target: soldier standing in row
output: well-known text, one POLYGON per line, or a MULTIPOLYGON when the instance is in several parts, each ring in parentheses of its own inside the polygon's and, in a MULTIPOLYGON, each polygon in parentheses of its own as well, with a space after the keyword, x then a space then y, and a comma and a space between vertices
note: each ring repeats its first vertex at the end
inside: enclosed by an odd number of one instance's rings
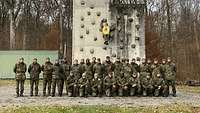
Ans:
POLYGON ((168 87, 168 92, 169 90, 169 86, 173 87, 172 88, 173 96, 176 97, 176 89, 175 85, 176 75, 176 69, 175 64, 171 62, 171 59, 170 56, 167 60, 167 64, 165 66, 165 77, 166 83, 168 87))
POLYGON ((63 69, 59 63, 59 62, 60 61, 56 60, 54 65, 53 65, 52 80, 52 95, 50 96, 54 97, 55 95, 56 89, 56 85, 58 90, 58 95, 61 96, 62 96, 63 87, 64 79, 63 69))
POLYGON ((41 72, 41 67, 39 63, 37 63, 37 58, 34 58, 33 61, 33 63, 29 65, 28 71, 30 75, 30 96, 33 96, 33 89, 35 85, 35 96, 38 96, 38 90, 39 80, 39 76, 41 72))
POLYGON ((14 72, 16 75, 15 74, 16 84, 16 91, 17 97, 21 96, 22 98, 24 91, 24 84, 26 77, 25 72, 26 74, 27 69, 26 64, 24 62, 24 58, 20 58, 18 63, 15 64, 14 68, 14 72))
POLYGON ((139 66, 136 62, 136 59, 134 57, 131 62, 132 68, 134 68, 137 72, 138 74, 139 70, 139 66))
POLYGON ((71 65, 68 63, 66 58, 64 58, 63 66, 64 76, 65 83, 66 91, 67 94, 68 90, 67 87, 68 89, 67 83, 68 85, 67 80, 68 76, 69 77, 71 69, 71 65))
POLYGON ((74 60, 74 63, 71 68, 71 71, 76 80, 79 80, 80 79, 82 75, 81 76, 81 71, 80 67, 78 63, 78 60, 74 60))
POLYGON ((122 74, 123 66, 123 65, 120 60, 120 57, 118 57, 115 62, 114 65, 114 75, 116 78, 121 77, 123 73, 122 74))
POLYGON ((103 71, 104 73, 104 68, 102 64, 101 63, 101 59, 99 58, 98 57, 97 62, 93 67, 93 70, 94 74, 97 74, 98 78, 103 79, 103 73, 104 75, 103 71))
POLYGON ((46 58, 46 61, 44 65, 42 65, 43 77, 43 96, 46 96, 46 88, 48 84, 48 96, 52 95, 51 94, 51 87, 52 79, 53 65, 50 61, 50 58, 46 58))
POLYGON ((114 69, 113 64, 110 59, 110 56, 106 56, 106 61, 103 63, 105 71, 104 73, 104 77, 106 77, 110 71, 113 71, 113 67, 114 69))

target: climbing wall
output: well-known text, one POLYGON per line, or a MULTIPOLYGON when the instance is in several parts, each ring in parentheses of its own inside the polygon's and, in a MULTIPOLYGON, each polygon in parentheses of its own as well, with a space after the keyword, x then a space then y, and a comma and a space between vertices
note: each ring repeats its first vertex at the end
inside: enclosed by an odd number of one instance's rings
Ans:
POLYGON ((141 26, 143 22, 144 21, 139 21, 138 17, 137 16, 137 11, 134 11, 128 16, 121 15, 122 19, 121 23, 115 18, 118 16, 117 11, 109 9, 109 0, 74 0, 73 3, 73 44, 72 60, 77 59, 79 60, 83 58, 85 58, 83 59, 95 57, 100 58, 104 60, 107 55, 111 56, 113 60, 114 59, 118 56, 126 58, 141 57, 145 57, 144 35, 143 37, 144 30, 141 26), (102 35, 100 31, 100 24, 102 19, 106 19, 108 20, 108 24, 110 25, 114 24, 116 27, 113 40, 108 44, 110 45, 104 45, 104 41, 102 35), (120 31, 121 33, 120 34, 117 27, 121 26, 122 31, 120 31), (131 18, 134 20, 132 22, 128 22, 129 18, 131 18), (138 26, 140 26, 139 30, 138 26))

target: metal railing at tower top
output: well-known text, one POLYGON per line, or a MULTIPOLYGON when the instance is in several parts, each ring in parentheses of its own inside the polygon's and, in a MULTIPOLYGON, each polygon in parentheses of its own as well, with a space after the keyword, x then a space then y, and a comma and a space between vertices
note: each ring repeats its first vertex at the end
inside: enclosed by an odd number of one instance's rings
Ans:
POLYGON ((143 8, 144 7, 144 3, 140 0, 109 0, 109 5, 110 7, 123 8, 141 8, 142 7, 143 8))

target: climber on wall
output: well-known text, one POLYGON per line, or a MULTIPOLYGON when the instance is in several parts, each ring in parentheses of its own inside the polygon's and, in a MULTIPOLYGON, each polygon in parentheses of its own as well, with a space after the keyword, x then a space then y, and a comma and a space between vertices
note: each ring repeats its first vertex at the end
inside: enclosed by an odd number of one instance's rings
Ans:
POLYGON ((103 19, 101 22, 101 31, 103 35, 104 40, 105 40, 104 44, 107 45, 108 45, 108 41, 110 40, 110 28, 107 22, 107 19, 103 19))

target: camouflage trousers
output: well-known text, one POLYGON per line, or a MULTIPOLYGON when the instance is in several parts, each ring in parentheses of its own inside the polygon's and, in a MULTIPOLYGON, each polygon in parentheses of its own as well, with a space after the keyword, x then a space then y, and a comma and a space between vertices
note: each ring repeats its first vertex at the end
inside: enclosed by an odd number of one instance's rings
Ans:
POLYGON ((89 89, 88 85, 84 85, 86 86, 79 87, 79 95, 80 97, 87 96, 88 96, 88 89, 89 89))
POLYGON ((23 96, 24 90, 24 84, 25 80, 21 80, 17 79, 16 82, 16 92, 17 96, 23 96))
POLYGON ((166 83, 168 87, 168 95, 170 91, 169 90, 170 85, 172 88, 172 92, 174 96, 176 95, 176 91, 175 80, 166 80, 166 83))
POLYGON ((103 86, 99 85, 95 87, 90 88, 92 89, 92 96, 95 97, 98 95, 99 97, 102 96, 102 87, 103 86))
POLYGON ((153 86, 149 86, 147 87, 143 87, 142 91, 143 89, 143 96, 149 96, 147 95, 152 96, 153 96, 153 90, 154 90, 153 86))
POLYGON ((68 85, 68 90, 67 94, 69 97, 73 97, 71 96, 76 97, 78 94, 78 87, 75 83, 74 85, 68 85))
POLYGON ((117 94, 117 87, 115 86, 111 86, 109 87, 105 87, 105 92, 106 96, 111 97, 112 96, 116 96, 117 94))
POLYGON ((52 96, 55 96, 56 88, 57 85, 58 95, 61 96, 62 96, 63 91, 64 81, 63 79, 52 79, 52 96))
POLYGON ((128 93, 128 86, 119 86, 118 89, 118 96, 126 96, 128 93))
POLYGON ((52 79, 50 78, 43 78, 43 96, 46 96, 46 88, 48 85, 48 96, 50 96, 51 92, 51 87, 52 79))
POLYGON ((39 79, 30 79, 30 96, 33 96, 33 91, 35 86, 35 96, 38 96, 38 89, 39 83, 39 79))

